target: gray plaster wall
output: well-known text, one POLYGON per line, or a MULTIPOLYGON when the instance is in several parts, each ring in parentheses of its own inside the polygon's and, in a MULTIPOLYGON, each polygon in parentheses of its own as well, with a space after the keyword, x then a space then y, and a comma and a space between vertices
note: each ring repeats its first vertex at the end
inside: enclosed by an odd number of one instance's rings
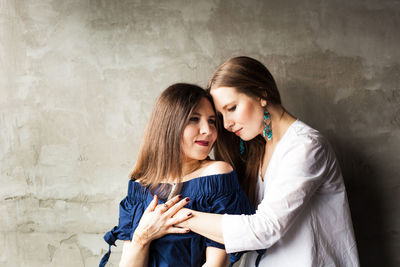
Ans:
MULTIPOLYGON (((400 266, 400 204, 400 64, 400 1, 381 0, 233 1, 193 1, 19 0, 0 0, 0 266, 96 266, 107 248, 101 237, 117 223, 119 202, 126 193, 129 172, 135 162, 142 133, 157 95, 170 84, 183 81, 205 85, 217 66, 230 57, 244 55, 255 57, 267 65, 277 80, 285 107, 296 116, 325 134, 334 146, 345 177, 362 266, 400 266)), ((122 243, 113 252, 110 266, 117 266, 122 243)))

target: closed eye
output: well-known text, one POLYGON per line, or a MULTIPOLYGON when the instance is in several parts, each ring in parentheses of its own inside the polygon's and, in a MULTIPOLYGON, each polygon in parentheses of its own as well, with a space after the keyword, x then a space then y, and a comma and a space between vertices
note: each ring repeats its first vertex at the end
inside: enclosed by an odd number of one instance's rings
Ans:
POLYGON ((227 109, 230 113, 231 112, 235 111, 236 107, 236 105, 233 106, 227 109))

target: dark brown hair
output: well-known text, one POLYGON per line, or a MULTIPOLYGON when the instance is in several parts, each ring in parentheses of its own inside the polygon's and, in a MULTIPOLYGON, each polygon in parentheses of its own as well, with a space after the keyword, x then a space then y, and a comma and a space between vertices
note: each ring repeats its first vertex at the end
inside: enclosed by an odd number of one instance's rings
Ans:
MULTIPOLYGON (((267 68, 260 62, 252 58, 243 56, 232 58, 228 60, 217 69, 210 80, 207 90, 209 93, 213 88, 224 87, 234 87, 236 91, 258 99, 265 99, 269 105, 281 105, 280 95, 273 77, 267 68)), ((256 193, 256 184, 265 149, 265 140, 260 134, 251 140, 244 142, 245 146, 245 151, 242 156, 239 151, 239 144, 240 138, 234 134, 220 127, 214 151, 216 159, 226 161, 233 165, 238 174, 239 179, 242 187, 248 196, 251 202, 255 205, 257 196, 256 193)))
POLYGON ((195 85, 183 83, 178 83, 170 86, 162 92, 155 103, 145 131, 139 152, 137 162, 131 174, 131 180, 137 180, 144 186, 151 186, 151 189, 160 184, 163 179, 174 177, 178 182, 182 175, 182 157, 181 140, 183 131, 193 111, 197 106, 203 97, 208 99, 212 105, 214 112, 215 110, 210 95, 203 89, 195 85))

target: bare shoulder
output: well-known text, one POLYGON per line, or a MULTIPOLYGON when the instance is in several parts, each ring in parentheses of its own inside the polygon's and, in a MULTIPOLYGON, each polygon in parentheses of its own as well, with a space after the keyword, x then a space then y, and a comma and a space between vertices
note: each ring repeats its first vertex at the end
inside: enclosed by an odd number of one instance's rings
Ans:
POLYGON ((223 161, 207 161, 201 170, 201 176, 212 175, 219 174, 223 174, 228 173, 233 171, 233 170, 232 166, 228 163, 223 161))

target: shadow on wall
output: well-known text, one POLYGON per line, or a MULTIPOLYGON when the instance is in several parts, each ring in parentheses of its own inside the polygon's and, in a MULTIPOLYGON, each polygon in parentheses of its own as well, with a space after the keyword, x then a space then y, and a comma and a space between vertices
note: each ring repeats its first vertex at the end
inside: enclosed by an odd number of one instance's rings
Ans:
MULTIPOLYGON (((333 146, 341 166, 350 206, 361 266, 399 266, 398 245, 399 235, 396 223, 398 214, 396 193, 398 189, 398 165, 393 163, 399 158, 398 147, 398 130, 400 118, 398 81, 399 66, 394 66, 380 72, 376 70, 374 79, 368 81, 364 75, 366 71, 360 58, 339 57, 330 52, 298 59, 283 67, 285 76, 280 77, 283 105, 298 118, 321 132, 333 146), (367 85, 372 83, 379 84, 380 88, 373 90, 366 90, 367 85)), ((279 70, 279 61, 269 60, 277 65, 279 70)))
POLYGON ((349 140, 340 140, 328 137, 336 152, 343 174, 350 206, 361 266, 393 266, 390 262, 390 255, 384 235, 386 222, 385 223, 384 204, 383 197, 378 185, 373 182, 378 181, 379 176, 376 170, 374 170, 373 163, 368 161, 349 140))

